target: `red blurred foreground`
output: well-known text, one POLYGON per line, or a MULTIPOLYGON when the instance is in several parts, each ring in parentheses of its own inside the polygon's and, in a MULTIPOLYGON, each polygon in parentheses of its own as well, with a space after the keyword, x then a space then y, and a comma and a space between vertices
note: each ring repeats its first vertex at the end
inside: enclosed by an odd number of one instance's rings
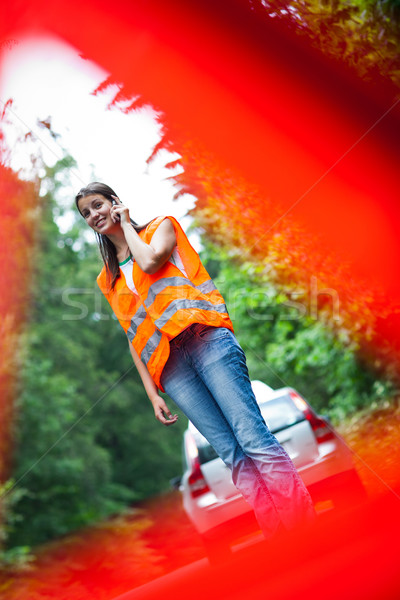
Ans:
POLYGON ((19 336, 23 330, 29 299, 29 290, 32 260, 31 251, 35 235, 33 218, 30 222, 26 219, 26 214, 34 214, 37 200, 34 184, 22 181, 9 169, 2 167, 0 155, 0 179, 1 221, 2 233, 0 237, 0 390, 0 482, 4 482, 10 475, 10 447, 12 442, 10 429, 13 417, 13 398, 16 387, 16 375, 19 366, 16 356, 17 347, 20 343, 19 336))
MULTIPOLYGON (((353 266, 353 277, 368 277, 398 303, 400 296, 400 279, 397 275, 400 253, 397 151, 400 109, 391 90, 362 84, 312 52, 273 23, 261 31, 242 1, 199 2, 103 0, 21 0, 8 3, 0 25, 0 41, 25 34, 57 34, 109 70, 135 94, 139 93, 166 112, 173 133, 189 140, 198 139, 225 163, 261 188, 283 216, 288 209, 312 236, 319 234, 341 262, 344 256, 353 266)), ((391 492, 359 510, 320 523, 312 532, 290 536, 273 546, 259 544, 235 554, 231 563, 212 569, 201 563, 135 590, 124 598, 213 598, 275 598, 347 598, 396 600, 400 597, 399 538, 399 496, 391 492)), ((60 572, 59 589, 45 595, 61 599, 66 584, 68 599, 103 598, 104 572, 115 573, 115 564, 106 564, 100 542, 90 551, 98 568, 87 573, 75 554, 69 580, 60 572), (87 595, 74 590, 74 577, 84 579, 87 595)), ((120 559, 130 571, 135 559, 131 556, 132 538, 128 536, 120 549, 120 559)), ((157 570, 157 559, 143 547, 147 568, 157 570)), ((15 269, 5 271, 3 291, 15 275, 15 269)), ((34 591, 24 590, 17 600, 34 598, 34 591)), ((10 241, 16 234, 12 225, 8 232, 10 241)), ((7 581, 2 590, 10 598, 7 581)), ((1 172, 3 186, 9 174, 1 172)), ((107 591, 118 589, 118 580, 107 591)), ((399 332, 394 330, 387 333, 394 338, 399 332)), ((28 287, 22 282, 23 296, 28 287)))
POLYGON ((272 598, 276 600, 338 598, 361 600, 397 600, 400 596, 400 561, 398 549, 400 536, 399 497, 399 489, 380 496, 361 507, 339 514, 327 513, 320 516, 315 529, 293 533, 272 544, 263 541, 235 547, 231 558, 221 565, 210 566, 195 532, 191 530, 176 501, 165 499, 131 519, 121 518, 50 545, 39 553, 35 572, 0 578, 0 598, 7 600, 38 600, 42 598, 65 600, 143 600, 182 598, 189 596, 192 600, 213 599, 272 598))
POLYGON ((209 567, 202 563, 197 563, 154 581, 119 597, 118 600, 144 600, 182 598, 201 600, 205 598, 235 600, 272 598, 276 600, 318 600, 322 597, 327 600, 335 600, 339 598, 367 600, 398 600, 400 593, 400 561, 398 552, 400 531, 399 506, 399 496, 393 493, 356 511, 350 511, 341 517, 330 518, 318 524, 313 530, 290 535, 273 544, 261 543, 236 553, 230 561, 221 566, 209 567))
POLYGON ((44 598, 56 598, 60 600, 112 600, 127 591, 126 598, 179 598, 183 597, 219 599, 235 597, 264 598, 271 593, 278 598, 334 598, 339 592, 341 598, 385 600, 400 597, 400 587, 398 545, 400 524, 399 513, 399 498, 388 489, 400 490, 399 460, 400 409, 381 409, 348 423, 342 433, 355 454, 355 463, 370 498, 370 504, 353 510, 349 501, 348 513, 322 513, 316 528, 305 535, 298 534, 270 547, 265 542, 246 547, 235 546, 231 561, 220 567, 209 567, 201 541, 182 511, 180 494, 176 492, 139 505, 130 516, 118 517, 46 545, 37 551, 33 569, 25 573, 11 573, 0 575, 0 597, 5 600, 38 600, 44 598))

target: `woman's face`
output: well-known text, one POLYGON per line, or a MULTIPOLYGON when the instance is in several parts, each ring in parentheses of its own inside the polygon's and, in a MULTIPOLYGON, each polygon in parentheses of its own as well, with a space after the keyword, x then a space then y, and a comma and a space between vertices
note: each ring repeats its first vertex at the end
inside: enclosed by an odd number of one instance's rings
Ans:
POLYGON ((78 207, 82 215, 85 219, 88 225, 95 231, 102 234, 106 234, 111 228, 115 228, 116 224, 111 220, 110 212, 112 205, 111 201, 100 194, 94 194, 81 198, 78 202, 78 207))

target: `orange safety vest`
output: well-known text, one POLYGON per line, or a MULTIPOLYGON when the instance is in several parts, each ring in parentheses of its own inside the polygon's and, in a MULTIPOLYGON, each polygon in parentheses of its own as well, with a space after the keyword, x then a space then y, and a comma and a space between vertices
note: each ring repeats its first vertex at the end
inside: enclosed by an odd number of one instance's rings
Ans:
POLYGON ((127 285, 123 271, 112 289, 108 285, 106 267, 103 268, 97 279, 98 285, 110 304, 123 329, 141 359, 145 364, 156 385, 164 392, 160 382, 161 374, 170 353, 169 341, 190 325, 196 323, 227 328, 233 331, 233 326, 223 299, 203 265, 198 254, 193 248, 178 222, 174 217, 158 217, 149 223, 139 234, 145 243, 149 244, 156 229, 165 218, 169 218, 174 225, 177 241, 177 247, 186 275, 169 260, 155 274, 147 274, 141 270, 134 260, 132 278, 138 294, 133 293, 127 285))

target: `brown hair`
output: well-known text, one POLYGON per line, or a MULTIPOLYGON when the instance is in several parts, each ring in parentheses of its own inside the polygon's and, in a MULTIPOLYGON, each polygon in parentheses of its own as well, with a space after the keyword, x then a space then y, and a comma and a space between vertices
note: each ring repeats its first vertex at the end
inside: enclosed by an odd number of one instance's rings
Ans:
MULTIPOLYGON (((102 258, 107 271, 107 279, 112 289, 113 289, 117 280, 120 276, 120 272, 116 249, 114 245, 106 235, 95 232, 96 237, 102 258)), ((92 182, 80 190, 75 198, 76 207, 80 213, 78 201, 83 197, 97 194, 101 195, 111 202, 113 201, 113 196, 117 196, 113 189, 107 185, 99 182, 92 182)), ((130 219, 132 226, 138 233, 145 228, 147 224, 140 226, 134 221, 130 219)))

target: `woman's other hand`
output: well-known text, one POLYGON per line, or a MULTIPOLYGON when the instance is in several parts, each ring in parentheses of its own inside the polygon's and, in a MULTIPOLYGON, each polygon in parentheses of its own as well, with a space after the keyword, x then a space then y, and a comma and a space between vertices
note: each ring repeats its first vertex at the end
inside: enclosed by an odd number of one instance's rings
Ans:
POLYGON ((130 223, 129 208, 122 204, 118 197, 112 196, 114 202, 112 206, 110 211, 110 215, 114 223, 120 222, 121 224, 126 223, 130 223))
POLYGON ((177 414, 173 415, 167 406, 163 398, 158 395, 155 398, 151 399, 152 404, 154 409, 154 413, 157 420, 161 422, 162 424, 167 426, 172 425, 179 419, 177 414))

